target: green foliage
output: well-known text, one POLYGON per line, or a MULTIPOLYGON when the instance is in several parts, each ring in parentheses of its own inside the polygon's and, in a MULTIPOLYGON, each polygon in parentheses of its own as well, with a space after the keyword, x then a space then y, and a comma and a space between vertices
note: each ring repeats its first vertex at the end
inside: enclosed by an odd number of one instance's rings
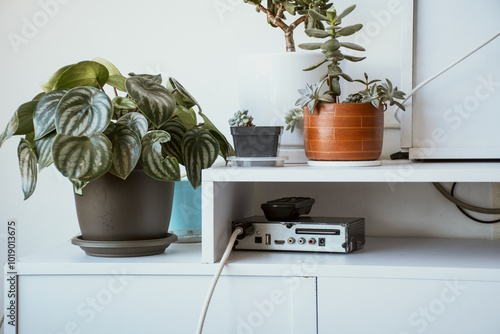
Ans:
POLYGON ((228 120, 230 126, 233 127, 252 127, 255 125, 251 122, 253 121, 253 117, 249 115, 248 114, 248 110, 244 110, 242 111, 238 110, 233 116, 233 117, 228 120))
MULTIPOLYGON (((353 35, 362 29, 362 24, 358 24, 342 27, 342 20, 354 10, 356 6, 352 5, 339 14, 333 6, 327 10, 326 15, 310 10, 309 15, 324 23, 325 29, 306 29, 306 34, 312 38, 327 39, 321 43, 317 42, 300 44, 299 47, 306 50, 314 50, 321 49, 325 59, 303 70, 306 71, 313 70, 324 64, 328 63, 326 72, 317 83, 311 85, 307 84, 305 89, 298 90, 302 97, 297 100, 296 105, 303 108, 307 105, 312 115, 318 103, 338 103, 341 91, 340 79, 350 82, 358 82, 365 85, 365 89, 348 96, 346 102, 355 103, 371 103, 377 107, 381 104, 395 105, 404 110, 403 105, 395 100, 404 98, 405 93, 400 91, 386 78, 386 83, 378 84, 379 80, 368 81, 368 76, 365 72, 365 80, 354 80, 341 70, 340 63, 345 60, 353 62, 361 61, 366 58, 343 54, 344 49, 359 51, 366 51, 363 47, 354 43, 340 41, 339 38, 353 35), (324 92, 321 87, 326 83, 328 87, 324 92)), ((292 112, 285 116, 286 124, 294 124, 299 116, 292 112)), ((293 127, 289 125, 288 129, 293 127)))
POLYGON ((44 92, 19 107, 0 136, 0 146, 13 135, 23 135, 18 150, 19 165, 25 200, 31 196, 36 187, 38 171, 52 164, 74 184, 76 191, 108 172, 125 179, 139 163, 147 174, 153 178, 165 181, 176 181, 180 179, 180 164, 185 164, 190 183, 195 189, 201 185, 201 169, 211 167, 218 154, 226 158, 234 152, 228 141, 201 111, 198 103, 184 87, 172 77, 164 87, 160 75, 137 74, 131 73, 127 79, 105 58, 96 59, 62 67, 46 82, 41 85, 44 92), (106 84, 110 86, 116 95, 111 99, 105 91, 106 84), (198 115, 204 120, 199 124, 193 106, 198 107, 198 115), (126 96, 119 96, 118 91, 126 92, 126 96))
POLYGON ((290 130, 292 134, 295 128, 303 118, 303 109, 301 108, 291 108, 285 115, 286 130, 290 130))
POLYGON ((295 52, 295 46, 293 36, 293 31, 303 22, 306 29, 319 29, 324 30, 324 26, 320 18, 326 18, 326 12, 333 4, 326 0, 244 0, 244 2, 256 6, 256 10, 265 14, 268 22, 272 27, 281 29, 284 32, 287 52, 295 52), (295 17, 294 21, 287 24, 287 15, 295 17))

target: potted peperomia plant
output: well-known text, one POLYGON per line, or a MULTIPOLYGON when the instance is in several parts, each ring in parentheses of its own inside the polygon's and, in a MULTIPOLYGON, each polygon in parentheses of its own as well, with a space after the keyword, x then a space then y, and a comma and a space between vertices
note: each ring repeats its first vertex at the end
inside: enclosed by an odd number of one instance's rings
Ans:
MULTIPOLYGON (((9 138, 15 135, 23 136, 18 147, 18 153, 24 197, 28 199, 35 190, 38 172, 52 164, 74 184, 78 218, 82 232, 81 241, 97 242, 93 255, 121 256, 126 255, 144 255, 163 251, 172 239, 167 234, 173 197, 174 181, 180 181, 180 164, 185 166, 187 176, 193 188, 201 186, 201 169, 210 167, 219 155, 226 158, 232 154, 232 147, 204 114, 196 101, 179 82, 170 77, 166 86, 162 85, 160 75, 136 75, 132 73, 127 77, 123 76, 113 64, 103 58, 97 58, 92 61, 84 61, 61 68, 45 83, 41 85, 43 91, 32 100, 20 106, 0 137, 0 146, 9 138), (102 241, 130 242, 125 246, 118 244, 102 244, 102 241), (195 110, 195 105, 203 122, 198 124, 195 110), (130 241, 141 241, 133 245, 130 241)), ((85 244, 88 255, 92 253, 92 244, 85 244)))
POLYGON ((230 128, 233 140, 235 151, 237 157, 277 157, 280 141, 280 139, 283 128, 282 126, 255 126, 253 123, 253 117, 248 114, 248 110, 243 110, 241 111, 237 111, 229 121, 230 128))
POLYGON ((363 25, 359 24, 342 27, 342 20, 354 10, 356 6, 352 5, 339 14, 333 6, 328 9, 326 15, 310 10, 308 14, 325 23, 325 29, 306 29, 306 34, 310 37, 327 40, 323 42, 305 43, 298 46, 307 50, 321 50, 324 56, 321 61, 305 69, 306 72, 327 63, 326 71, 317 82, 311 85, 307 84, 305 89, 298 90, 303 95, 295 104, 301 108, 291 109, 285 117, 287 128, 293 130, 298 121, 304 117, 304 143, 307 157, 311 160, 375 160, 380 157, 383 141, 384 112, 388 104, 397 106, 404 110, 404 106, 396 100, 404 98, 404 94, 387 79, 385 83, 379 84, 379 80, 369 80, 365 72, 365 80, 354 80, 341 70, 340 63, 345 60, 357 63, 365 58, 343 54, 343 49, 349 49, 364 52, 364 48, 354 43, 342 42, 339 38, 353 35, 361 29, 363 25), (340 103, 341 88, 340 79, 350 82, 360 82, 365 86, 363 90, 349 96, 344 103, 340 103), (326 91, 322 87, 326 85, 326 91))
MULTIPOLYGON (((277 41, 278 46, 272 50, 264 50, 256 53, 240 55, 238 63, 238 76, 240 108, 250 109, 260 125, 270 125, 283 126, 283 114, 292 107, 295 100, 299 97, 297 90, 302 87, 304 82, 309 82, 317 78, 317 74, 313 72, 303 72, 301 69, 321 59, 322 55, 318 53, 303 52, 295 47, 294 34, 307 28, 323 29, 323 22, 309 15, 309 9, 325 14, 327 9, 333 4, 328 0, 243 0, 257 10, 256 17, 260 16, 263 25, 267 23, 276 33, 277 41)), ((281 140, 281 151, 284 155, 289 157, 288 163, 303 163, 307 161, 304 151, 301 129, 295 133, 283 133, 281 140)), ((259 50, 257 45, 253 50, 259 50)))

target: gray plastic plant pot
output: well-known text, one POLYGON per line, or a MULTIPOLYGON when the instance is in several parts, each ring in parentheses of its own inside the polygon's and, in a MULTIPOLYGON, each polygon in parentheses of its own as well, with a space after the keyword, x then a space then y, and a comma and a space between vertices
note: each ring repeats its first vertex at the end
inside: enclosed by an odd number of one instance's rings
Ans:
POLYGON ((232 133, 236 157, 277 157, 279 149, 281 134, 283 130, 283 126, 256 126, 254 127, 231 127, 231 135, 232 133))
POLYGON ((152 179, 141 169, 137 168, 124 180, 108 173, 85 186, 82 191, 82 195, 75 194, 76 209, 83 240, 96 241, 123 241, 161 239, 167 238, 173 201, 175 182, 165 182, 152 179))

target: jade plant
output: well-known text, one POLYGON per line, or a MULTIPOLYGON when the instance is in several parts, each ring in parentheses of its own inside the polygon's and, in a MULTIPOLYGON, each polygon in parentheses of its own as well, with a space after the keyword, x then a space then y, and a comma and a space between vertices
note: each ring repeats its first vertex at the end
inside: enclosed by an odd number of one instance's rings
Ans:
POLYGON ((253 121, 253 117, 250 115, 248 115, 248 110, 238 110, 233 116, 233 117, 228 120, 230 126, 233 127, 253 127, 255 126, 252 121, 253 121))
POLYGON ((201 169, 210 167, 219 155, 226 158, 233 153, 232 147, 221 133, 204 114, 198 103, 188 91, 174 78, 170 78, 164 87, 160 75, 136 74, 130 73, 128 77, 123 76, 113 64, 103 58, 97 58, 92 61, 85 61, 62 67, 45 83, 40 86, 44 91, 19 107, 0 137, 0 146, 9 138, 15 135, 22 136, 18 148, 18 154, 24 198, 29 198, 35 190, 38 172, 52 164, 72 182, 77 193, 87 184, 108 172, 122 179, 126 178, 138 164, 152 178, 164 181, 180 181, 180 164, 185 166, 188 179, 195 190, 201 183, 201 169), (194 107, 203 121, 199 125, 194 107))
POLYGON ((308 36, 319 39, 326 39, 326 41, 300 44, 299 47, 306 50, 321 50, 324 56, 321 61, 303 70, 309 71, 327 63, 326 71, 315 84, 306 84, 305 89, 298 90, 302 97, 297 100, 296 105, 301 107, 292 109, 285 115, 286 129, 292 131, 303 116, 303 108, 307 105, 311 116, 318 103, 339 103, 341 92, 340 80, 343 79, 349 82, 361 82, 365 87, 357 93, 349 95, 345 102, 356 103, 371 103, 376 107, 390 105, 395 105, 404 110, 404 106, 396 100, 403 100, 405 93, 399 90, 387 78, 385 83, 379 84, 380 80, 370 80, 365 72, 365 80, 354 80, 347 74, 343 72, 340 66, 342 61, 360 62, 366 58, 344 54, 344 49, 359 51, 366 51, 363 47, 354 43, 341 41, 341 38, 353 35, 363 28, 362 24, 357 24, 341 27, 342 20, 357 7, 353 5, 338 14, 333 6, 326 11, 326 15, 309 9, 309 15, 319 21, 324 22, 325 29, 306 29, 305 31, 308 36), (327 89, 322 89, 326 83, 327 89))
POLYGON ((287 52, 296 52, 293 31, 304 22, 305 27, 309 29, 324 29, 323 23, 314 17, 309 15, 309 11, 312 10, 319 13, 325 14, 327 9, 334 5, 327 0, 244 0, 245 3, 248 3, 256 6, 257 11, 265 14, 267 18, 267 21, 272 27, 281 29, 283 31, 285 38, 287 52), (288 24, 286 15, 296 17, 294 21, 288 24), (264 1, 265 5, 261 5, 264 1))

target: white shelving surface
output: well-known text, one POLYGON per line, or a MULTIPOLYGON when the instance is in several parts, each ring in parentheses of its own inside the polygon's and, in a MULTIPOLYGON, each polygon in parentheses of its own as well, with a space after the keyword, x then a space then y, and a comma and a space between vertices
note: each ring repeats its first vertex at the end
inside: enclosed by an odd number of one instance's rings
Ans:
POLYGON ((255 167, 251 168, 237 167, 215 167, 203 171, 203 180, 207 182, 500 182, 500 162, 413 162, 406 160, 383 160, 381 166, 361 167, 313 167, 305 165, 286 165, 282 167, 255 167))
MULTIPOLYGON (((500 242, 490 240, 421 238, 368 238, 365 247, 361 250, 349 254, 294 252, 233 251, 222 275, 239 276, 302 276, 417 279, 452 279, 482 281, 500 281, 500 242)), ((126 258, 105 258, 88 256, 78 247, 67 242, 56 247, 21 259, 17 266, 18 275, 114 275, 118 274, 135 275, 214 275, 217 264, 201 264, 201 244, 173 244, 162 254, 153 256, 126 258)))
POLYGON ((406 160, 383 160, 381 166, 363 167, 313 167, 305 165, 286 165, 282 167, 217 167, 209 169, 203 171, 203 200, 202 228, 203 232, 202 263, 216 263, 221 257, 230 235, 230 228, 232 220, 254 215, 253 209, 254 199, 254 185, 258 183, 298 183, 305 182, 309 183, 362 182, 394 183, 462 182, 500 182, 500 162, 413 162, 406 160))

